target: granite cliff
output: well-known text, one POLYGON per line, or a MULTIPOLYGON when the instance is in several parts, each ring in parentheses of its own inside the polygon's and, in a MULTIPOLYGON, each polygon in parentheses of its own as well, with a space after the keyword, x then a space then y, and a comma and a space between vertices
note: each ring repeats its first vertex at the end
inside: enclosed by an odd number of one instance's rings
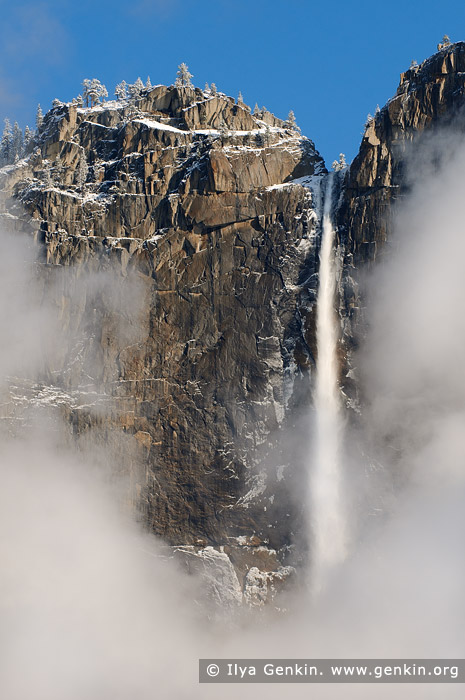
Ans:
MULTIPOLYGON (((433 138, 440 128, 448 127, 463 133, 464 126, 463 111, 465 95, 465 43, 461 42, 451 45, 447 45, 420 65, 414 65, 400 76, 400 82, 396 94, 386 105, 367 121, 359 152, 346 173, 340 201, 335 214, 341 255, 343 260, 340 290, 340 315, 343 320, 343 344, 346 369, 350 366, 350 355, 359 335, 363 333, 363 312, 361 319, 360 311, 363 307, 355 271, 371 265, 380 258, 392 233, 392 214, 396 201, 400 201, 409 191, 411 177, 415 177, 415 152, 423 138, 433 138)), ((346 387, 349 395, 356 396, 357 388, 350 379, 346 379, 346 387)))
MULTIPOLYGON (((257 115, 229 97, 192 88, 158 86, 142 93, 136 103, 110 102, 90 108, 58 103, 47 115, 26 159, 0 170, 2 227, 32 234, 39 244, 41 285, 52 290, 61 325, 74 330, 35 384, 13 383, 9 395, 15 417, 25 399, 45 397, 60 408, 74 439, 89 434, 119 455, 131 479, 132 495, 148 526, 192 566, 206 569, 214 593, 233 602, 263 603, 292 572, 292 548, 302 515, 291 490, 301 455, 282 439, 312 402, 310 390, 315 359, 315 316, 322 196, 327 169, 311 141, 301 136, 295 126, 264 111, 257 115), (107 289, 78 285, 87 276, 110 279, 107 289), (122 303, 128 293, 138 298, 133 306, 122 303), (128 324, 132 333, 119 331, 128 324)), ((406 147, 420 131, 430 130, 464 107, 465 43, 449 46, 402 75, 397 95, 367 123, 359 153, 349 168, 339 174, 335 212, 340 263, 341 373, 350 404, 357 394, 356 379, 347 377, 360 328, 363 301, 357 285, 357 269, 374 261, 389 238, 391 206, 407 186, 404 175, 406 147)))

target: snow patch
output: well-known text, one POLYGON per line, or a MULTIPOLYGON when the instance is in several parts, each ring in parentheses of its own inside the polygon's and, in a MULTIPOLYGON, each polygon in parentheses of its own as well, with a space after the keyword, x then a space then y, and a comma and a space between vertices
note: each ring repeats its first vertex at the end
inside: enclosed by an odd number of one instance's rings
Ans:
POLYGON ((187 135, 189 132, 184 131, 177 128, 161 122, 147 118, 141 119, 135 119, 134 122, 143 124, 150 128, 167 131, 187 135))
POLYGON ((247 508, 251 502, 263 494, 266 489, 266 472, 262 472, 258 474, 251 477, 248 481, 252 485, 249 491, 243 496, 238 500, 237 504, 247 508))
POLYGON ((210 545, 196 552, 193 546, 185 546, 174 549, 193 559, 193 563, 199 565, 201 575, 210 596, 220 607, 235 607, 242 604, 243 599, 241 587, 235 570, 228 556, 221 547, 219 551, 210 545))

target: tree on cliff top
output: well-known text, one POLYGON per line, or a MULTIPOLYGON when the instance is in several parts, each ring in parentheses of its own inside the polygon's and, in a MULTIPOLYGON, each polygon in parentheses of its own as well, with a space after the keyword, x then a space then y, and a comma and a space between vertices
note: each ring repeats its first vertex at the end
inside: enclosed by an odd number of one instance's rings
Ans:
POLYGON ((437 47, 438 51, 439 51, 450 46, 451 46, 451 42, 449 36, 445 34, 442 39, 442 42, 438 43, 437 47))
POLYGON ((26 125, 24 131, 24 140, 23 144, 24 146, 24 151, 27 153, 28 148, 34 137, 34 133, 33 132, 28 125, 26 125))
POLYGON ((138 99, 141 95, 141 94, 145 89, 144 83, 139 76, 135 82, 135 83, 128 85, 128 90, 131 98, 134 100, 138 99))
POLYGON ((7 117, 4 121, 4 128, 0 144, 0 158, 3 164, 7 164, 11 162, 12 158, 13 146, 12 142, 13 138, 11 123, 7 117))
POLYGON ((126 100, 128 97, 128 87, 126 81, 122 80, 119 84, 116 85, 115 90, 115 95, 118 100, 126 100))
POLYGON ((43 122, 43 115, 42 111, 41 106, 39 103, 37 107, 36 118, 36 126, 39 130, 43 122))
POLYGON ((192 88, 193 87, 191 79, 194 76, 189 72, 188 67, 185 63, 181 63, 178 67, 177 76, 175 83, 175 87, 188 87, 192 88))
POLYGON ((23 133, 17 122, 15 121, 12 134, 12 150, 13 160, 21 157, 23 153, 23 141, 24 143, 23 133))
POLYGON ((95 78, 91 80, 85 79, 82 84, 84 89, 83 92, 83 96, 86 106, 93 107, 106 97, 109 96, 106 87, 97 79, 95 78))
POLYGON ((333 171, 337 172, 342 170, 347 167, 345 156, 343 153, 340 153, 339 161, 335 160, 334 162, 333 160, 332 167, 333 171))

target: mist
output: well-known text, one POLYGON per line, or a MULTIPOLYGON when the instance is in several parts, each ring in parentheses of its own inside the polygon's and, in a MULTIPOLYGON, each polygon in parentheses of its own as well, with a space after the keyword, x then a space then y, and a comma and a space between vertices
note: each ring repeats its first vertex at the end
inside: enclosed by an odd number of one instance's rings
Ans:
MULTIPOLYGON (((465 574, 463 535, 465 528, 465 375, 462 364, 465 335, 465 279, 463 275, 465 203, 461 183, 465 165, 465 149, 458 134, 448 132, 412 146, 410 192, 396 211, 394 235, 386 255, 366 279, 367 333, 355 360, 364 403, 361 420, 348 439, 364 458, 347 466, 353 478, 348 506, 351 539, 345 561, 338 565, 317 598, 302 588, 280 601, 282 611, 271 609, 218 619, 205 599, 202 581, 181 569, 160 542, 144 531, 128 507, 124 469, 114 470, 113 456, 89 443, 73 447, 68 428, 57 407, 29 406, 14 420, 5 404, 0 462, 0 560, 2 564, 0 599, 1 696, 9 700, 47 700, 154 698, 253 698, 258 690, 251 685, 198 686, 198 658, 464 658, 465 574)), ((4 392, 17 374, 37 382, 52 355, 61 371, 77 336, 64 337, 65 350, 52 353, 48 339, 58 337, 56 290, 48 298, 45 285, 36 282, 34 255, 18 238, 2 236, 7 255, 0 282, 2 344, 0 359, 4 392)), ((459 698, 463 691, 454 685, 326 685, 266 686, 267 697, 370 698, 459 698)), ((83 276, 80 285, 65 281, 68 289, 75 290, 83 317, 82 292, 100 294, 96 275, 83 276)), ((98 381, 98 369, 88 370, 97 356, 88 352, 85 372, 98 381)), ((134 310, 120 314, 122 333, 134 310)), ((105 276, 107 293, 111 297, 112 274, 105 276)), ((134 342, 134 327, 126 342, 134 342)))

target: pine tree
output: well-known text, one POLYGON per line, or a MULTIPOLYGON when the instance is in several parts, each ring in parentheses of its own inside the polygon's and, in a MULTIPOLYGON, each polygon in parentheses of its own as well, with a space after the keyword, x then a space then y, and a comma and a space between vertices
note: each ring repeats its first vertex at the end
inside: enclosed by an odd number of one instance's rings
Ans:
POLYGON ((141 93, 145 88, 143 83, 140 77, 138 77, 134 84, 129 84, 128 87, 129 94, 131 99, 135 100, 139 98, 141 94, 141 93))
POLYGON ((12 145, 12 134, 11 123, 7 117, 4 121, 4 128, 0 145, 0 158, 4 165, 5 164, 11 163, 13 154, 12 145))
POLYGON ((85 103, 85 106, 88 107, 90 99, 89 96, 90 85, 91 83, 90 79, 84 79, 82 83, 83 89, 83 99, 85 103))
POLYGON ((205 83, 204 92, 210 92, 210 87, 208 83, 208 82, 205 83))
POLYGON ((191 88, 193 87, 191 79, 194 76, 189 72, 188 67, 185 63, 181 63, 178 67, 177 76, 175 83, 175 87, 187 87, 191 88))
POLYGON ((85 102, 86 106, 94 107, 96 105, 108 95, 107 88, 97 79, 95 78, 91 80, 85 79, 82 84, 84 89, 83 92, 83 98, 85 102))
POLYGON ((150 76, 148 76, 147 79, 145 86, 146 91, 147 90, 151 90, 152 88, 153 87, 151 83, 150 76))
POLYGON ((126 81, 122 80, 119 84, 116 85, 114 93, 117 99, 123 101, 127 99, 128 97, 128 87, 126 81))
POLYGON ((255 103, 255 106, 253 111, 253 115, 257 117, 259 115, 260 111, 258 105, 258 103, 255 103))
POLYGON ((12 140, 12 153, 15 160, 22 157, 23 151, 23 143, 24 139, 23 137, 23 133, 16 120, 13 127, 12 140))
POLYGON ((238 96, 237 101, 238 104, 243 104, 243 97, 241 92, 240 90, 238 96))
POLYGON ((438 43, 437 47, 438 51, 439 51, 450 46, 451 46, 451 42, 449 36, 445 34, 443 37, 442 42, 438 43))
POLYGON ((287 119, 287 123, 291 129, 295 128, 296 126, 296 122, 295 115, 293 111, 294 110, 290 110, 287 119))
POLYGON ((39 103, 37 107, 36 118, 36 126, 39 131, 41 127, 43 122, 43 115, 42 111, 41 106, 39 103))
POLYGON ((211 95, 216 96, 217 94, 217 88, 216 84, 212 82, 211 84, 211 88, 210 89, 211 95))
POLYGON ((332 164, 332 169, 336 172, 338 172, 342 170, 347 167, 347 164, 345 158, 345 154, 341 153, 340 152, 339 161, 335 160, 332 164))
POLYGON ((27 153, 28 151, 29 146, 32 141, 34 136, 33 132, 28 125, 26 125, 24 130, 24 134, 23 149, 24 153, 27 153))

